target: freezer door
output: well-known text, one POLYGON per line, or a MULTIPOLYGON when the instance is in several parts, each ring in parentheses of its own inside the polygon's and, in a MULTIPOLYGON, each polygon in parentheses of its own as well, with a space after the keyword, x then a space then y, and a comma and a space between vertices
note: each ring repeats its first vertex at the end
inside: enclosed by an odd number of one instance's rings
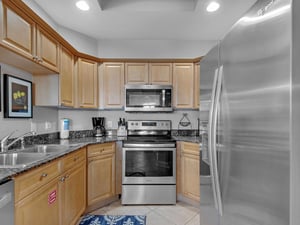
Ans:
MULTIPOLYGON (((211 121, 209 121, 209 115, 211 111, 212 103, 212 98, 215 97, 216 85, 216 81, 218 73, 219 65, 219 43, 200 61, 200 123, 203 129, 202 138, 203 138, 202 142, 201 157, 202 161, 200 163, 204 163, 208 166, 210 166, 210 159, 209 138, 209 131, 211 121)), ((201 225, 218 225, 219 221, 216 199, 215 189, 213 185, 211 174, 211 167, 209 167, 210 172, 204 177, 200 175, 200 194, 201 198, 200 203, 200 221, 201 225)))
POLYGON ((291 89, 290 70, 291 29, 290 0, 284 0, 272 1, 268 0, 259 0, 245 16, 241 18, 238 22, 222 41, 220 47, 220 63, 223 68, 223 82, 220 109, 220 120, 219 129, 221 130, 219 148, 219 165, 222 201, 223 205, 223 215, 220 221, 221 225, 289 225, 289 203, 290 187, 289 183, 290 133, 290 93, 291 89))

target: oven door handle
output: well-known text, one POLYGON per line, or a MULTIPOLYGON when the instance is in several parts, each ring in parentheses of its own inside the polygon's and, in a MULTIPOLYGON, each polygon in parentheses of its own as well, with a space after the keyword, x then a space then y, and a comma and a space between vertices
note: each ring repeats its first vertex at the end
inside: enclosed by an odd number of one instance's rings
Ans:
POLYGON ((169 148, 175 147, 176 144, 174 143, 165 143, 157 144, 153 145, 155 144, 138 143, 127 143, 123 144, 124 147, 131 148, 164 148, 171 147, 169 148))
POLYGON ((122 150, 125 151, 129 151, 127 150, 132 151, 176 151, 176 150, 175 146, 174 148, 152 148, 154 147, 150 148, 146 148, 136 147, 135 148, 131 147, 123 147, 122 150))

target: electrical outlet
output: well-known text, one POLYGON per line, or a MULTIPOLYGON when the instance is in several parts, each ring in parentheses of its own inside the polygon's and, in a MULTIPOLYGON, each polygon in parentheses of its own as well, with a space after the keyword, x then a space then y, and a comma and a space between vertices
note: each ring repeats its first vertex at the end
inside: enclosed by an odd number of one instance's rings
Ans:
POLYGON ((51 129, 52 125, 51 127, 51 122, 45 122, 45 130, 47 130, 51 129))
POLYGON ((112 121, 107 121, 107 128, 110 129, 112 128, 112 121))

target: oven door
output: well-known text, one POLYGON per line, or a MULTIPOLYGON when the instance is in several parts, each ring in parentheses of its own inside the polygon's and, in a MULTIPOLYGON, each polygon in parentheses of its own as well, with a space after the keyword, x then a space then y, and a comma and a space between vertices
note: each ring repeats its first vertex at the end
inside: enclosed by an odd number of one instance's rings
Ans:
POLYGON ((124 147, 122 150, 123 157, 122 166, 122 185, 129 184, 176 184, 176 148, 128 148, 124 147))

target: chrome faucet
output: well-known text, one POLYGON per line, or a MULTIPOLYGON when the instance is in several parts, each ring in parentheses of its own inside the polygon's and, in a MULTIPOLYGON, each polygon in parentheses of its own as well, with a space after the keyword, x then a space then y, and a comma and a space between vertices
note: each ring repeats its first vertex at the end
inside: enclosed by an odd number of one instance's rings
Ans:
POLYGON ((9 138, 15 131, 13 131, 13 132, 6 136, 1 140, 1 152, 6 152, 9 148, 10 147, 18 141, 21 140, 21 148, 24 148, 24 137, 30 135, 36 135, 36 132, 33 131, 27 132, 22 135, 21 135, 11 142, 12 143, 7 144, 7 142, 9 138))

